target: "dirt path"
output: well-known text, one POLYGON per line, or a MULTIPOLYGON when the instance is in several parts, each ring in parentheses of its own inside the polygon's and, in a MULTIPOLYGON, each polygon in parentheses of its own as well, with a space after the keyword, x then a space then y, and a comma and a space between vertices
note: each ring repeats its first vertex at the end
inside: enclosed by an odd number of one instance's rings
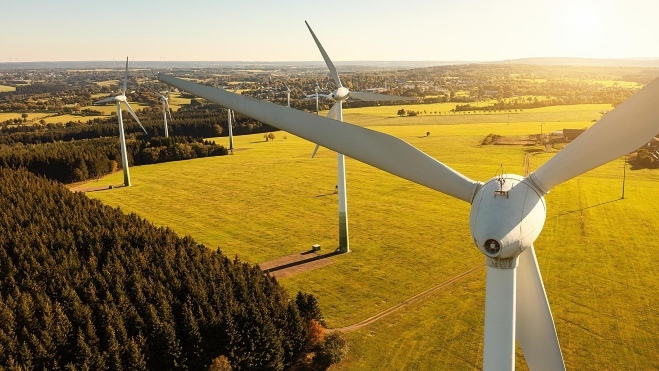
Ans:
POLYGON ((286 256, 270 261, 258 264, 261 269, 266 273, 268 273, 277 278, 282 278, 287 277, 304 272, 316 269, 333 263, 335 261, 331 257, 339 253, 333 252, 327 253, 322 255, 312 251, 307 251, 286 256))
POLYGON ((485 264, 481 264, 468 270, 422 292, 407 299, 400 303, 355 324, 341 328, 329 329, 331 331, 349 332, 354 331, 377 321, 389 315, 406 306, 417 302, 431 295, 436 291, 456 282, 474 272, 485 266, 485 264))

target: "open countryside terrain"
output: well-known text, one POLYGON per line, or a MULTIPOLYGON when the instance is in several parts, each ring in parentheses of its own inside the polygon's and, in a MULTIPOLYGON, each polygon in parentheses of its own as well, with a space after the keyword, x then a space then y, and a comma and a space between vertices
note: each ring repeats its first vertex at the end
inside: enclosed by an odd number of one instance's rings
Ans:
MULTIPOLYGON (((653 248, 658 221, 659 200, 655 189, 659 175, 649 170, 627 171, 625 200, 621 200, 622 158, 553 189, 546 199, 548 210, 544 231, 536 242, 536 250, 568 369, 658 369, 659 363, 656 334, 659 329, 657 267, 658 250, 653 248)), ((265 142, 261 134, 235 137, 236 155, 130 168, 133 187, 87 193, 127 212, 135 212, 156 224, 168 226, 181 235, 189 235, 213 249, 219 246, 226 254, 255 264, 309 249, 316 242, 326 253, 337 246, 336 155, 321 147, 315 159, 310 159, 313 144, 283 132, 275 132, 276 140, 265 142)), ((335 264, 280 280, 292 292, 303 290, 317 295, 330 329, 347 326, 374 315, 484 262, 484 258, 472 243, 468 225, 469 205, 347 158, 350 241, 353 253, 332 257, 335 264)), ((345 335, 351 340, 351 353, 335 370, 469 370, 481 368, 485 267, 457 282, 370 325, 345 335)), ((398 107, 387 106, 388 116, 362 113, 364 109, 345 110, 345 119, 399 137, 469 177, 484 181, 494 176, 502 164, 505 172, 523 174, 524 155, 537 147, 479 145, 487 134, 518 135, 539 133, 539 118, 518 116, 544 113, 529 109, 501 122, 507 114, 455 114, 456 118, 471 117, 471 122, 439 122, 432 119, 445 116, 394 117, 398 107)), ((604 107, 592 107, 591 112, 570 121, 545 119, 543 131, 588 127, 604 107)), ((88 185, 103 187, 121 183, 122 174, 116 173, 88 185)), ((542 153, 531 156, 531 169, 537 168, 552 155, 542 153)), ((522 355, 518 352, 518 369, 526 369, 522 355)), ((228 143, 228 138, 215 138, 219 143, 228 143)))

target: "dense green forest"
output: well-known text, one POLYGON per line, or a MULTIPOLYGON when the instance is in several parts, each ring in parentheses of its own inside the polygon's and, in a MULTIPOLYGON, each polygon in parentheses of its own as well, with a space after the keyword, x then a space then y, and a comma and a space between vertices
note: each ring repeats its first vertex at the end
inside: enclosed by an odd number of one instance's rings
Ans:
MULTIPOLYGON (((15 143, 10 146, 0 146, 0 167, 16 169, 23 167, 36 174, 65 183, 71 183, 100 177, 112 172, 117 171, 121 163, 121 157, 118 138, 96 138, 98 139, 75 140, 67 142, 57 142, 37 144, 27 144, 15 143)), ((126 143, 129 165, 140 165, 205 157, 223 155, 228 153, 226 148, 213 142, 187 137, 157 137, 149 139, 140 139, 128 138, 126 143)))
MULTIPOLYGON (((0 169, 0 267, 0 368, 16 370, 125 370, 198 370, 229 363, 233 370, 281 370, 299 366, 302 359, 308 359, 307 352, 316 350, 318 363, 337 358, 324 349, 317 329, 323 321, 314 296, 301 293, 292 301, 277 281, 257 268, 209 250, 189 237, 181 238, 168 228, 157 228, 134 214, 128 215, 67 189, 62 185, 34 175, 25 170, 0 169)), ((337 344, 337 335, 331 334, 324 343, 337 344)))

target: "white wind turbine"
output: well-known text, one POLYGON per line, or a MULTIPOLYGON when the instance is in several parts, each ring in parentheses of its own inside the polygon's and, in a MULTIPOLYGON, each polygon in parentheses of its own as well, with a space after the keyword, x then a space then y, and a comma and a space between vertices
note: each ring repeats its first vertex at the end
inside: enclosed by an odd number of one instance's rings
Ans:
MULTIPOLYGON (((306 96, 307 99, 315 98, 316 110, 316 114, 319 114, 319 97, 323 97, 329 99, 333 99, 331 95, 327 94, 319 94, 320 88, 317 82, 316 83, 315 90, 315 94, 309 95, 306 96)), ((318 147, 317 145, 316 148, 312 156, 312 159, 315 155, 316 150, 317 152, 318 147)))
POLYGON ((659 77, 606 115, 528 177, 511 174, 502 174, 483 183, 468 178, 396 137, 263 101, 243 97, 174 77, 160 74, 159 80, 211 101, 233 109, 243 114, 316 143, 393 174, 470 203, 470 230, 475 244, 484 255, 487 262, 483 368, 487 370, 515 370, 515 339, 519 342, 530 370, 565 370, 564 363, 533 245, 542 230, 546 216, 545 195, 555 186, 639 148, 659 132, 659 77))
MULTIPOLYGON (((235 115, 231 109, 227 109, 228 122, 229 140, 229 153, 233 155, 233 148, 234 150, 233 143, 232 121, 232 117, 233 115, 233 120, 235 123, 235 115)), ((234 88, 233 93, 235 94, 239 88, 241 86, 239 85, 238 85, 234 88)))
POLYGON ((116 103, 118 121, 119 125, 120 146, 124 176, 124 186, 131 186, 125 138, 121 106, 122 101, 130 113, 145 133, 147 133, 137 116, 129 104, 126 97, 128 72, 128 56, 126 62, 126 67, 122 91, 120 95, 103 99, 95 102, 92 104, 99 104, 112 102, 116 103))
MULTIPOLYGON (((405 101, 416 100, 412 98, 360 92, 352 92, 342 85, 337 71, 333 63, 307 22, 305 22, 324 60, 337 87, 335 91, 331 93, 330 97, 335 100, 335 104, 329 110, 327 117, 340 121, 343 121, 342 108, 342 103, 350 97, 366 101, 405 101)), ((339 246, 338 251, 343 252, 350 252, 349 243, 346 182, 345 177, 345 158, 343 152, 337 153, 338 171, 338 180, 337 184, 339 217, 339 246)), ((320 147, 317 143, 312 154, 312 159, 320 147)), ((316 93, 316 98, 318 102, 318 93, 316 93)))
POLYGON ((290 107, 290 95, 291 91, 292 91, 288 85, 284 84, 284 86, 285 86, 287 90, 286 89, 287 95, 287 107, 290 107))
POLYGON ((159 97, 162 103, 163 109, 164 131, 165 136, 167 139, 168 135, 167 114, 169 114, 171 121, 171 113, 169 109, 168 99, 170 95, 170 91, 169 88, 165 94, 156 93, 159 97))

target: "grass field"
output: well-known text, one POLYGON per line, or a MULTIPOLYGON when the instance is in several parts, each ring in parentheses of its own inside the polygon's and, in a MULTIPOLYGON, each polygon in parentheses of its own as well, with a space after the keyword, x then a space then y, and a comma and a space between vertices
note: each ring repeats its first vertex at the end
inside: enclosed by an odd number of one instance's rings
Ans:
MULTIPOLYGON (((17 118, 21 118, 22 112, 0 112, 0 122, 2 122, 11 119, 17 118)), ((33 120, 37 120, 45 116, 51 115, 53 113, 35 112, 27 112, 28 114, 28 122, 26 123, 32 123, 29 121, 33 120)))
MULTIPOLYGON (((588 104, 546 107, 513 112, 489 113, 482 112, 474 113, 451 113, 450 109, 455 108, 455 103, 440 103, 426 105, 382 106, 346 109, 344 111, 344 117, 346 121, 365 126, 400 125, 439 125, 509 123, 525 123, 537 125, 537 132, 541 131, 538 124, 542 121, 544 123, 553 122, 562 124, 561 128, 581 128, 590 124, 594 120, 601 118, 601 112, 610 110, 613 106, 606 104, 588 104), (424 114, 414 117, 400 117, 395 114, 401 108, 417 111, 442 112, 442 115, 424 114)), ((328 111, 323 111, 321 115, 326 115, 328 111)))
MULTIPOLYGON (((659 173, 646 170, 627 171, 626 200, 619 200, 623 162, 619 160, 555 188, 547 197, 548 212, 544 232, 536 242, 537 253, 568 369, 625 370, 658 369, 659 291, 655 261, 659 258, 659 250, 653 248, 654 236, 659 226, 659 199, 655 191, 659 173)), ((212 249, 219 245, 226 254, 256 263, 308 249, 314 242, 322 245, 324 251, 332 251, 337 245, 336 155, 321 147, 316 159, 309 158, 314 144, 278 131, 274 142, 264 142, 261 135, 235 137, 236 155, 131 168, 133 187, 87 194, 128 212, 136 212, 158 225, 166 225, 182 235, 189 234, 212 249)), ((335 257, 332 265, 280 281, 293 292, 303 290, 317 294, 329 327, 340 327, 358 322, 485 261, 473 244, 468 227, 469 205, 347 158, 349 221, 352 253, 335 257)), ((472 370, 481 368, 485 269, 481 269, 468 277, 361 330, 346 334, 351 342, 351 354, 336 370, 472 370)), ((506 172, 521 174, 528 147, 478 146, 486 134, 518 135, 537 132, 538 122, 476 123, 468 125, 390 124, 387 117, 371 118, 367 125, 403 139, 469 177, 483 181, 493 177, 502 163, 506 172)), ((121 184, 122 175, 118 172, 92 185, 121 184)), ((531 157, 531 168, 537 168, 552 155, 540 154, 531 157)), ((546 122, 545 131, 564 128, 564 122, 546 122)), ((521 353, 518 358, 518 369, 526 370, 521 353)), ((590 119, 573 123, 579 127, 590 125, 590 119)), ((216 140, 226 144, 227 137, 216 140)))
POLYGON ((85 124, 89 120, 96 118, 102 118, 108 116, 93 116, 89 115, 85 116, 79 115, 65 114, 63 115, 59 115, 45 118, 46 123, 66 123, 71 121, 75 122, 79 121, 85 124))
POLYGON ((0 92, 11 92, 16 90, 16 88, 11 86, 0 85, 0 92))

